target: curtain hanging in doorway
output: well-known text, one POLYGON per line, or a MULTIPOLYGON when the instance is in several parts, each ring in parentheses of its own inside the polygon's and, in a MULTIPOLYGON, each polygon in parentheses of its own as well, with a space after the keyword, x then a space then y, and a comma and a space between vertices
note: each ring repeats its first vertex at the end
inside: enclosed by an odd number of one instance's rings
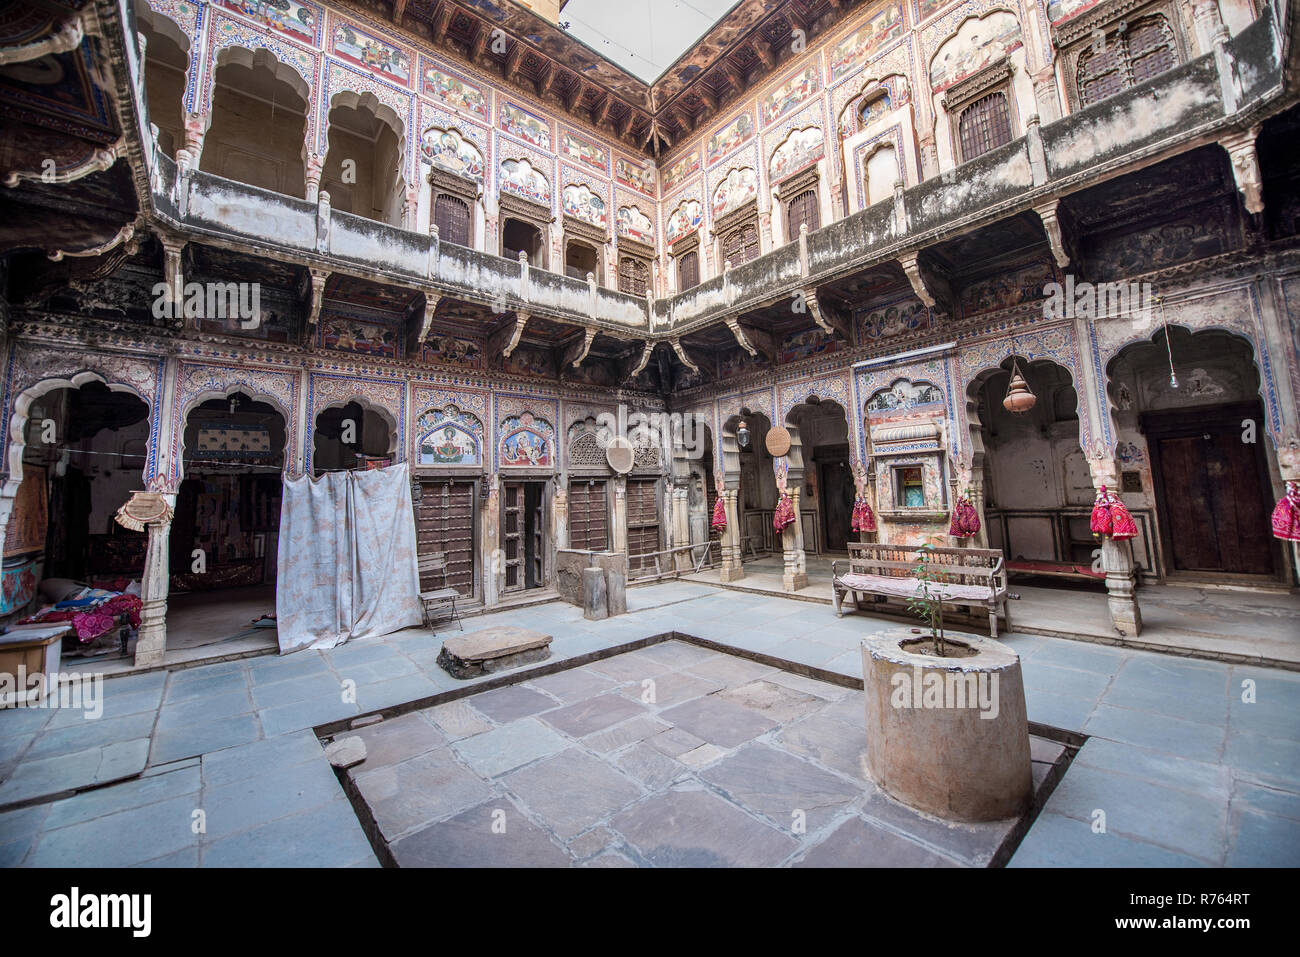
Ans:
POLYGON ((327 649, 354 638, 379 636, 421 623, 415 533, 408 466, 404 463, 385 469, 328 473, 316 480, 305 477, 285 481, 279 534, 276 606, 280 653, 306 648, 327 649))

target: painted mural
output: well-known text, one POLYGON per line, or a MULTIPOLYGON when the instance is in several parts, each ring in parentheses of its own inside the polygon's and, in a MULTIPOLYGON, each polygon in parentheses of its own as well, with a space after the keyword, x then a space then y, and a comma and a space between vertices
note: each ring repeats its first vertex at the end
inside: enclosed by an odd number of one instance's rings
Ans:
POLYGON ((932 86, 937 90, 949 86, 958 80, 975 73, 1020 45, 1021 37, 1019 22, 1014 14, 1004 11, 995 11, 978 20, 967 20, 957 32, 938 49, 931 63, 930 76, 932 86))
POLYGON ((803 72, 792 78, 764 99, 760 105, 761 122, 765 127, 780 118, 818 92, 821 88, 819 71, 815 65, 809 65, 803 72))
POLYGON ((742 113, 731 122, 714 133, 709 139, 706 150, 706 164, 710 166, 715 162, 750 140, 755 132, 753 120, 749 113, 742 113))
POLYGON ((820 127, 813 126, 793 131, 774 151, 769 164, 770 181, 776 183, 820 160, 824 154, 824 133, 820 127))
POLYGON ((499 128, 546 151, 550 151, 551 147, 550 126, 548 122, 521 108, 509 103, 502 103, 499 128))
POLYGON ((962 291, 961 298, 964 315, 973 315, 1001 310, 1028 303, 1036 303, 1043 298, 1045 285, 1056 280, 1054 269, 1049 263, 1036 263, 1003 275, 997 275, 978 282, 962 291))
POLYGON ((549 183, 544 175, 533 167, 527 159, 508 159, 501 163, 500 172, 500 188, 506 191, 545 205, 550 205, 551 195, 549 183))
POLYGON ((481 344, 475 340, 447 334, 432 334, 425 341, 422 351, 422 357, 424 361, 452 364, 463 368, 482 369, 485 365, 481 344))
POLYGON ((911 382, 904 379, 872 395, 865 404, 869 422, 876 423, 905 417, 912 414, 929 412, 942 414, 944 410, 944 396, 942 390, 928 382, 911 382))
POLYGON ((711 208, 714 219, 726 214, 758 196, 758 177, 754 168, 746 167, 739 169, 731 169, 720 183, 713 193, 711 208))
POLYGON ((670 191, 700 169, 699 151, 694 150, 680 158, 665 171, 662 180, 664 192, 670 191))
POLYGON ((352 63, 383 79, 405 86, 410 86, 411 64, 407 53, 345 23, 337 23, 334 31, 332 51, 342 59, 352 63))
POLYGON ((884 44, 903 35, 904 27, 901 4, 895 4, 884 9, 873 16, 861 27, 832 48, 830 55, 831 82, 838 80, 859 68, 884 44))
POLYGON ((637 206, 623 206, 618 209, 616 222, 618 235, 651 245, 654 243, 653 223, 637 206))
POLYGON ((929 309, 919 301, 910 301, 891 305, 879 308, 864 315, 861 320, 860 333, 863 338, 880 339, 888 338, 929 328, 931 321, 929 309))
POLYGON ((296 0, 218 0, 217 6, 240 13, 275 33, 280 34, 310 45, 315 45, 318 27, 322 20, 322 10, 314 5, 301 3, 296 0))
POLYGON ((616 156, 614 167, 614 178, 619 183, 651 197, 655 197, 655 169, 652 165, 640 166, 616 156))
POLYGON ((692 233, 701 225, 703 217, 703 209, 701 203, 697 200, 692 199, 683 202, 676 207, 669 216, 666 223, 666 242, 670 245, 677 240, 692 233))
POLYGON ((608 174, 609 170, 608 159, 608 154, 604 148, 565 130, 561 134, 561 155, 578 161, 587 166, 608 174))
POLYGON ((527 411, 518 416, 511 416, 503 421, 500 454, 501 465, 507 467, 550 467, 554 465, 553 446, 553 427, 544 420, 538 419, 527 411))
POLYGON ((449 73, 445 73, 434 67, 429 67, 424 72, 422 88, 424 94, 439 101, 453 109, 487 119, 489 115, 486 97, 480 89, 449 73))
POLYGON ((827 355, 838 350, 842 342, 834 336, 815 328, 786 336, 782 341, 779 353, 779 362, 784 363, 792 362, 820 355, 827 355))
POLYGON ((394 359, 398 354, 397 332, 392 326, 340 316, 325 315, 321 320, 321 344, 327 348, 394 359))
POLYGON ((607 210, 605 200, 584 184, 569 184, 564 187, 562 194, 563 209, 564 213, 604 229, 607 225, 607 210))
POLYGON ((416 461, 418 465, 431 466, 479 466, 482 462, 482 424, 476 417, 449 404, 442 409, 425 411, 416 422, 416 431, 421 437, 417 445, 416 461))
POLYGON ((455 129, 446 130, 431 126, 423 135, 421 145, 421 156, 427 162, 451 173, 480 182, 484 179, 484 162, 482 154, 455 129))
POLYGON ((520 344, 504 362, 504 370, 512 374, 550 378, 555 378, 554 356, 550 350, 520 344))

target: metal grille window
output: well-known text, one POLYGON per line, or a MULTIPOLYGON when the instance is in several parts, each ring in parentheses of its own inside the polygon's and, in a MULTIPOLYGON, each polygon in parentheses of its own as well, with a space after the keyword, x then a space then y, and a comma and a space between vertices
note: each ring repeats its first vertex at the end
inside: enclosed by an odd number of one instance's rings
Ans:
POLYGON ((758 257, 760 250, 757 228, 757 224, 753 222, 740 226, 725 236, 723 243, 723 255, 724 261, 729 261, 733 267, 747 263, 758 257))
POLYGON ((435 203, 434 222, 438 228, 440 241, 466 246, 470 245, 470 226, 469 205, 463 200, 447 194, 439 193, 435 203))
POLYGON ((1178 65, 1179 61, 1176 40, 1168 20, 1163 14, 1154 14, 1138 20, 1122 31, 1116 29, 1105 36, 1104 44, 1089 47, 1079 56, 1076 67, 1076 85, 1080 101, 1086 107, 1154 77, 1178 65))
POLYGON ((1007 94, 1001 90, 980 98, 962 111, 958 124, 962 162, 968 161, 1010 142, 1012 138, 1007 94))
POLYGON ((800 193, 790 200, 786 208, 787 232, 788 241, 794 241, 799 238, 801 225, 807 224, 809 233, 819 228, 819 206, 815 189, 809 189, 800 193))
POLYGON ((699 259, 697 250, 693 250, 677 257, 678 277, 680 291, 685 291, 699 284, 699 259))
POLYGON ((633 257, 623 256, 619 262, 619 291, 625 293, 638 296, 645 296, 649 281, 649 265, 642 260, 633 257))

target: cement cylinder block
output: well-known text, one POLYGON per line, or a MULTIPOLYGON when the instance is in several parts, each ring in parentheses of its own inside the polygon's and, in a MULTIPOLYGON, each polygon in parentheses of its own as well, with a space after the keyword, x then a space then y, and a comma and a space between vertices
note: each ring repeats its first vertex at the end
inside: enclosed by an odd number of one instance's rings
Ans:
POLYGON ((1018 816, 1027 810, 1033 797, 1030 746, 1021 666, 1017 653, 999 641, 963 633, 947 636, 977 652, 971 657, 941 657, 909 651, 905 645, 917 639, 891 634, 875 634, 862 641, 868 771, 876 786, 907 805, 945 819, 971 822, 999 820, 1018 816))

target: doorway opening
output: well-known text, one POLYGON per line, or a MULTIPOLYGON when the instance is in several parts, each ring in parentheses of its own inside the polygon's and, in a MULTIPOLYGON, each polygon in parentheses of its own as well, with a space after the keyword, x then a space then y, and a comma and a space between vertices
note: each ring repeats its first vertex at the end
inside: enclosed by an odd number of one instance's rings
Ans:
POLYGON ((514 260, 518 258, 520 252, 526 252, 530 266, 546 269, 545 250, 542 230, 536 226, 518 219, 508 217, 504 220, 502 228, 502 257, 514 260))
POLYGON ((545 582, 546 527, 545 518, 545 481, 513 481, 502 484, 502 547, 504 559, 504 592, 509 593, 542 587, 545 582))
POLYGON ((816 511, 817 521, 804 523, 805 551, 816 554, 831 552, 846 553, 851 534, 852 508, 856 493, 850 466, 847 411, 836 402, 812 396, 808 401, 795 406, 789 413, 787 420, 802 449, 805 463, 801 510, 816 511))

